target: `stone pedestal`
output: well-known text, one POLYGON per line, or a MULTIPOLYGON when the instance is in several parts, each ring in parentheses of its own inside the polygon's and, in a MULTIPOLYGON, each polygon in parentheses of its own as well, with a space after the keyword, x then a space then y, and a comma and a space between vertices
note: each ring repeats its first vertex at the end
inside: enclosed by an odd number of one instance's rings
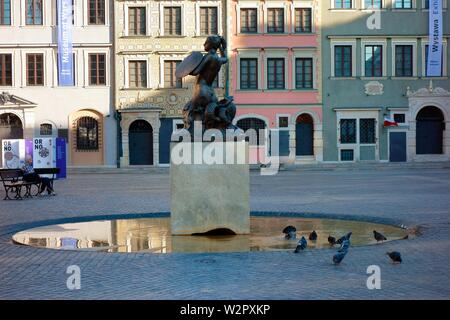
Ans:
POLYGON ((196 233, 203 233, 217 229, 228 229, 237 234, 246 234, 250 233, 249 208, 249 181, 248 144, 244 142, 187 143, 181 142, 171 144, 171 165, 170 169, 171 185, 171 231, 173 235, 190 235, 196 233))

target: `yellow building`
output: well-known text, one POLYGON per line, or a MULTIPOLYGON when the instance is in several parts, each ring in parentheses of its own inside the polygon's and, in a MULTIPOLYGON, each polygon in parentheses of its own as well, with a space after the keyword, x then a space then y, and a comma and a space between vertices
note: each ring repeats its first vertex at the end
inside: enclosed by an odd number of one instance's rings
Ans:
MULTIPOLYGON (((193 51, 203 51, 203 45, 207 35, 214 34, 225 36, 225 0, 212 1, 168 0, 137 1, 117 0, 115 4, 115 101, 120 120, 122 149, 120 158, 121 166, 140 165, 169 165, 170 137, 173 131, 182 126, 182 108, 191 99, 194 78, 176 79, 175 74, 176 65, 193 51)), ((217 80, 217 96, 223 96, 226 71, 224 67, 217 80)))

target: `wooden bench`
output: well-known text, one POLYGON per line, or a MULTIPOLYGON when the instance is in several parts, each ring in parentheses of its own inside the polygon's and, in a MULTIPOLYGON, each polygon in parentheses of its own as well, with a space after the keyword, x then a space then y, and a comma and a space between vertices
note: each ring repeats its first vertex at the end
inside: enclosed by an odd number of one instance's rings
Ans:
MULTIPOLYGON (((23 171, 19 169, 0 169, 0 175, 6 194, 4 200, 14 200, 12 199, 20 200, 24 198, 30 198, 39 194, 40 186, 41 183, 37 181, 35 182, 28 182, 23 180, 23 171), (36 186, 36 192, 32 191, 33 186, 36 186), (25 193, 22 198, 22 191, 25 187, 25 193), (12 198, 11 197, 13 193, 14 197, 12 198)), ((36 174, 41 175, 45 175, 49 176, 51 186, 53 187, 53 183, 56 178, 56 175, 60 173, 60 168, 36 168, 34 170, 36 174)))
POLYGON ((22 170, 18 169, 0 169, 0 175, 6 194, 4 200, 12 200, 14 199, 19 200, 23 200, 22 193, 22 189, 24 186, 26 191, 24 197, 28 198, 32 196, 31 193, 31 186, 36 185, 39 191, 39 183, 33 182, 29 182, 23 181, 23 174, 22 170), (9 197, 13 192, 14 198, 9 197))
POLYGON ((34 169, 35 173, 36 173, 41 176, 44 175, 49 176, 50 182, 51 187, 54 189, 53 185, 55 178, 56 180, 56 174, 57 176, 60 172, 60 168, 36 168, 34 169))

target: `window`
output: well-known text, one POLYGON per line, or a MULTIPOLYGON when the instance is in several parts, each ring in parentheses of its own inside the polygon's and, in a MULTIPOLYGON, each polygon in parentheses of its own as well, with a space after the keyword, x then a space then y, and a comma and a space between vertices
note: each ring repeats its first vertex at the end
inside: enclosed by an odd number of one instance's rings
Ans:
POLYGON ((383 74, 383 62, 382 45, 365 45, 365 77, 381 77, 383 74))
POLYGON ((42 25, 42 8, 43 10, 42 4, 42 0, 26 0, 26 24, 29 25, 42 25))
MULTIPOLYGON (((424 60, 425 73, 426 74, 422 75, 426 77, 428 72, 428 51, 429 45, 425 45, 424 56, 425 59, 424 60)), ((443 47, 441 52, 442 54, 442 60, 441 75, 439 76, 443 76, 444 67, 444 63, 443 63, 445 58, 444 56, 444 52, 443 47)))
POLYGON ((373 119, 360 119, 359 122, 360 135, 359 139, 361 144, 364 143, 375 143, 375 119, 371 118, 373 119))
POLYGON ((309 89, 313 87, 313 59, 311 58, 297 58, 295 62, 296 62, 295 66, 296 76, 296 89, 309 89))
POLYGON ((216 7, 201 7, 200 10, 200 34, 204 36, 216 34, 218 33, 218 8, 216 7))
POLYGON ((285 59, 283 58, 268 58, 267 61, 267 73, 268 89, 285 89, 285 59))
POLYGON ((339 160, 344 161, 353 161, 354 159, 354 150, 352 149, 341 149, 340 151, 341 159, 339 160))
POLYGON ((240 32, 243 33, 257 33, 257 9, 255 8, 241 8, 240 11, 240 32))
POLYGON ((128 34, 131 35, 145 35, 146 33, 146 12, 145 7, 129 7, 128 10, 128 34))
POLYGON ((413 49, 413 45, 395 45, 395 77, 407 77, 413 75, 413 67, 412 62, 413 57, 412 55, 413 49))
POLYGON ((289 118, 286 116, 280 116, 278 119, 280 129, 281 128, 288 128, 289 124, 289 118))
POLYGON ((0 0, 0 25, 11 25, 11 0, 0 0))
POLYGON ((338 45, 334 47, 334 61, 335 77, 352 77, 352 46, 348 45, 338 45))
POLYGON ((382 0, 364 0, 364 6, 365 8, 374 9, 381 9, 382 7, 382 0))
POLYGON ((406 122, 406 118, 405 114, 401 113, 395 113, 394 116, 394 121, 397 123, 404 123, 406 122))
POLYGON ((45 123, 40 125, 40 135, 43 136, 51 136, 52 134, 52 125, 47 123, 45 123))
POLYGON ((89 54, 89 84, 92 85, 106 85, 106 55, 104 54, 89 54))
POLYGON ((356 143, 356 119, 341 119, 340 122, 340 143, 356 143))
MULTIPOLYGON (((179 130, 184 129, 184 123, 182 122, 178 123, 175 123, 175 130, 179 130)), ((182 119, 181 121, 183 121, 182 119)))
POLYGON ((57 131, 57 135, 60 139, 61 138, 65 139, 66 143, 67 143, 69 135, 69 130, 65 128, 58 128, 57 131))
POLYGON ((41 86, 44 84, 43 63, 43 54, 28 54, 26 55, 27 63, 27 85, 30 86, 41 86))
POLYGON ((164 7, 164 34, 167 35, 181 35, 181 7, 164 7))
POLYGON ((334 0, 334 8, 341 9, 351 9, 352 7, 352 0, 334 0))
POLYGON ((177 78, 175 74, 177 65, 179 65, 181 61, 164 61, 164 87, 167 88, 182 88, 182 78, 177 78))
MULTIPOLYGON (((72 5, 72 25, 74 25, 74 0, 71 1, 72 5)), ((56 1, 56 25, 58 25, 58 1, 56 1)))
POLYGON ((12 86, 12 55, 10 54, 0 54, 0 86, 12 86))
POLYGON ((395 0, 394 8, 397 9, 411 9, 412 7, 412 0, 395 0))
POLYGON ((296 8, 295 11, 295 32, 298 33, 307 33, 311 32, 312 28, 311 9, 312 8, 296 8))
POLYGON ((429 0, 424 0, 424 8, 422 9, 429 9, 429 0))
POLYGON ((104 25, 105 23, 105 0, 89 0, 88 16, 88 20, 90 25, 104 25))
POLYGON ((244 131, 247 137, 249 137, 249 145, 254 146, 265 146, 265 133, 266 125, 264 121, 260 119, 256 118, 245 118, 237 121, 236 125, 244 131))
POLYGON ((267 32, 270 33, 284 33, 284 9, 282 8, 269 8, 267 11, 267 32))
POLYGON ((98 122, 94 118, 86 116, 87 117, 81 117, 77 122, 77 135, 76 139, 77 150, 87 150, 85 151, 94 150, 99 150, 98 135, 98 122))
POLYGON ((146 88, 147 86, 147 62, 145 61, 129 61, 128 65, 129 71, 129 87, 132 88, 146 88))
POLYGON ((246 90, 251 89, 257 90, 258 86, 258 80, 257 59, 255 58, 243 58, 241 59, 240 60, 240 89, 246 90))

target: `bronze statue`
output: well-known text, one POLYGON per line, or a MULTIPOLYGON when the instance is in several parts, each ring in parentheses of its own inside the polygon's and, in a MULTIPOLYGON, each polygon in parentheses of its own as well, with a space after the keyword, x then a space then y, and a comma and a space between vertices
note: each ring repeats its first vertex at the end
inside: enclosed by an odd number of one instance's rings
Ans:
POLYGON ((199 52, 194 52, 189 56, 177 67, 176 74, 177 77, 183 77, 189 75, 197 76, 196 82, 192 99, 183 107, 184 128, 192 132, 194 121, 201 121, 204 129, 218 129, 222 130, 231 129, 239 129, 231 123, 235 117, 236 109, 232 97, 226 97, 219 101, 212 85, 218 74, 222 65, 228 62, 226 54, 226 42, 223 37, 216 35, 208 36, 204 44, 204 48, 207 53, 204 55, 199 52), (220 55, 216 52, 220 50, 220 55))

